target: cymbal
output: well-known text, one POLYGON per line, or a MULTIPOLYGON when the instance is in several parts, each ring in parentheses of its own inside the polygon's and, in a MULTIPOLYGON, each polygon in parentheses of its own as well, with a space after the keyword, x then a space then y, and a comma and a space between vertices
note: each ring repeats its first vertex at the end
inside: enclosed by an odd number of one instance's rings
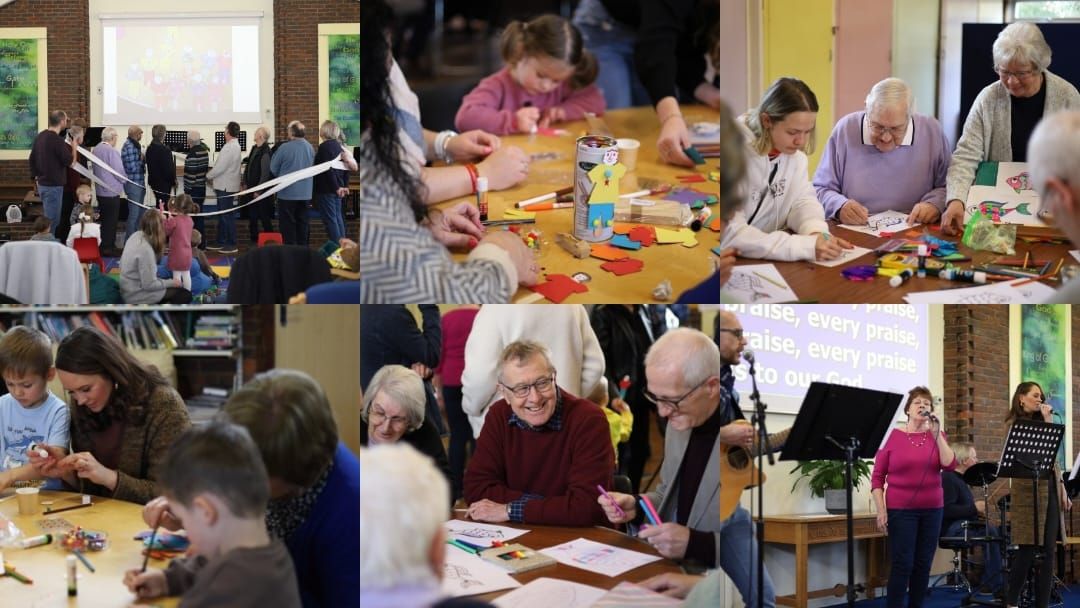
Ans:
POLYGON ((994 462, 981 462, 973 465, 962 474, 963 479, 968 485, 977 486, 993 483, 997 478, 997 473, 998 463, 994 462))

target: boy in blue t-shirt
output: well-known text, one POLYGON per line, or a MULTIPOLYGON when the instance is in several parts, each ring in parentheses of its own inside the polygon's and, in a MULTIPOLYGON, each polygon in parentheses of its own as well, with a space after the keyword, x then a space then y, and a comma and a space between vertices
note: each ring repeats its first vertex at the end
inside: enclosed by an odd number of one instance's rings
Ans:
MULTIPOLYGON (((16 482, 41 478, 29 461, 29 451, 32 443, 54 446, 67 450, 69 443, 69 413, 67 404, 50 392, 46 384, 56 376, 50 339, 41 331, 23 326, 16 326, 9 330, 0 341, 0 373, 9 393, 0 397, 0 491, 16 482)), ((50 480, 55 487, 59 487, 59 480, 50 480)))

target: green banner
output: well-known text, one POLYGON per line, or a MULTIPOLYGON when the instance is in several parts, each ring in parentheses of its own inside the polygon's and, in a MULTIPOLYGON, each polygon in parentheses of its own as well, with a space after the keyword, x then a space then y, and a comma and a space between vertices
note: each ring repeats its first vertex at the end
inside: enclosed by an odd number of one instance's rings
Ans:
POLYGON ((34 39, 0 39, 0 150, 29 150, 38 132, 38 41, 34 39))
MULTIPOLYGON (((1062 423, 1066 418, 1065 402, 1066 384, 1069 380, 1066 368, 1066 351, 1068 344, 1065 329, 1070 307, 1063 305, 1021 305, 1021 361, 1020 382, 1036 381, 1044 391, 1044 401, 1053 407, 1053 422, 1062 423)), ((1065 461, 1065 438, 1058 453, 1058 466, 1068 471, 1072 464, 1065 461)))
POLYGON ((360 126, 360 85, 359 81, 360 67, 359 34, 328 36, 329 60, 329 90, 328 95, 330 119, 336 121, 343 131, 347 143, 355 146, 359 144, 360 126))

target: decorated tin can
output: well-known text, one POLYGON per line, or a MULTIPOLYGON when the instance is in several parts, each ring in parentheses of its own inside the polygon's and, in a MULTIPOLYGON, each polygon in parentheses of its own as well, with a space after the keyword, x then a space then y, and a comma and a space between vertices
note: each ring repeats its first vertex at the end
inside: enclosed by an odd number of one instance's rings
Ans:
POLYGON ((590 210, 590 198, 594 185, 588 173, 599 164, 614 166, 618 159, 617 141, 610 137, 590 135, 578 138, 576 147, 574 181, 574 236, 587 241, 596 242, 611 239, 614 229, 606 218, 611 217, 613 222, 614 201, 594 201, 593 207, 598 207, 590 210), (597 212, 602 210, 596 205, 609 205, 610 214, 597 212))

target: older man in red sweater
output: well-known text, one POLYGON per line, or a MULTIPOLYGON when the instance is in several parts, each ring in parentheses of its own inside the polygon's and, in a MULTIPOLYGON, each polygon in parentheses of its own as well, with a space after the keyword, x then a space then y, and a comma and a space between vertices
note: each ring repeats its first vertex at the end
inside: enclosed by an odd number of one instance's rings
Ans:
POLYGON ((555 370, 543 346, 534 342, 518 341, 507 346, 501 355, 498 388, 503 399, 492 405, 488 412, 472 458, 464 477, 464 497, 469 504, 468 515, 474 520, 497 523, 506 522, 575 526, 607 525, 603 511, 596 501, 597 485, 611 488, 614 457, 606 417, 597 405, 568 393, 556 384, 555 370))

